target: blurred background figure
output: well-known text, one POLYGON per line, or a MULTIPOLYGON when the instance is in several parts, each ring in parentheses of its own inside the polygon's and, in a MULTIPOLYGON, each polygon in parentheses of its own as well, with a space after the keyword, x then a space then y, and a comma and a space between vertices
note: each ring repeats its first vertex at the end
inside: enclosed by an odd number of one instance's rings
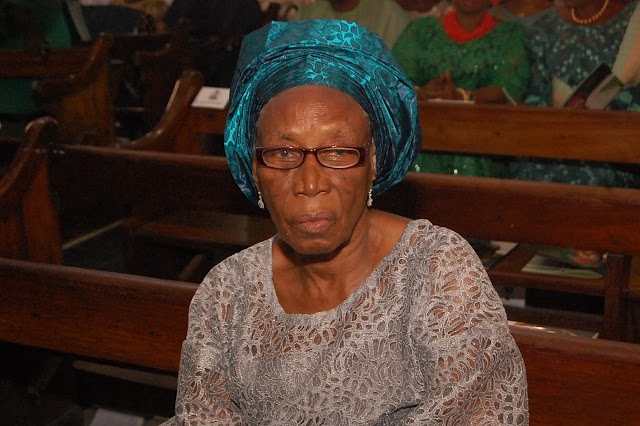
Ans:
MULTIPOLYGON (((39 55, 45 49, 56 47, 70 47, 72 43, 71 33, 66 19, 62 0, 0 0, 0 48, 25 48, 35 55, 39 55)), ((33 97, 32 80, 24 79, 12 79, 8 80, 0 80, 0 116, 4 116, 3 123, 7 123, 6 116, 26 116, 26 120, 41 111, 41 107, 33 97)))
MULTIPOLYGON (((625 86, 609 105, 610 109, 640 111, 640 56, 636 50, 621 48, 640 44, 640 13, 637 2, 628 2, 624 0, 564 0, 564 4, 552 8, 550 13, 540 18, 530 30, 529 41, 532 63, 532 80, 529 94, 525 102, 532 105, 561 107, 572 92, 587 76, 601 64, 608 65, 625 86)), ((628 166, 599 163, 531 160, 512 163, 512 172, 517 178, 579 184, 619 187, 640 187, 640 172, 628 166)))
POLYGON ((230 86, 239 52, 240 43, 244 35, 260 27, 263 23, 264 15, 257 0, 174 0, 164 16, 164 22, 170 29, 175 27, 181 18, 188 18, 192 28, 192 34, 195 39, 197 55, 197 68, 204 74, 206 86, 226 87, 230 86))
MULTIPOLYGON (((519 23, 499 21, 488 13, 491 0, 452 0, 453 10, 440 18, 433 16, 413 19, 399 37, 393 49, 394 55, 417 88, 419 98, 423 100, 443 100, 482 103, 507 103, 510 97, 517 100, 524 96, 530 76, 530 69, 523 28, 519 23)), ((481 156, 420 153, 414 166, 415 171, 427 171, 436 173, 502 177, 506 174, 507 164, 499 159, 481 156)))
POLYGON ((533 25, 538 18, 551 11, 554 4, 549 0, 498 0, 488 11, 497 19, 505 21, 515 21, 527 26, 533 25))
POLYGON ((410 18, 413 19, 420 17, 433 16, 440 17, 452 10, 451 2, 448 0, 395 0, 402 8, 406 10, 410 18))
POLYGON ((355 22, 378 34, 389 48, 393 46, 397 38, 407 25, 409 21, 409 16, 401 6, 393 0, 317 0, 312 4, 301 5, 294 18, 299 20, 308 19, 340 19, 355 22))

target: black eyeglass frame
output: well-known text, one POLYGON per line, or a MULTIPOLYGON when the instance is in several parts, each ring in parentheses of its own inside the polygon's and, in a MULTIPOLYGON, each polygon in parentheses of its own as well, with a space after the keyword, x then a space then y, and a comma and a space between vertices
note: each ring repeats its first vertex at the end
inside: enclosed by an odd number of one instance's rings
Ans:
POLYGON ((335 169, 346 169, 359 166, 364 163, 369 150, 369 147, 354 147, 334 146, 330 146, 319 148, 306 148, 286 146, 280 146, 276 147, 258 147, 254 148, 257 163, 263 166, 279 170, 291 170, 299 167, 304 163, 307 154, 312 153, 314 154, 318 163, 324 167, 335 169), (356 164, 343 167, 334 167, 323 164, 318 157, 318 152, 328 149, 345 149, 358 151, 359 158, 356 164), (282 149, 286 149, 303 153, 302 159, 299 164, 294 167, 286 167, 288 168, 277 167, 266 163, 263 157, 263 152, 271 150, 279 150, 282 149))

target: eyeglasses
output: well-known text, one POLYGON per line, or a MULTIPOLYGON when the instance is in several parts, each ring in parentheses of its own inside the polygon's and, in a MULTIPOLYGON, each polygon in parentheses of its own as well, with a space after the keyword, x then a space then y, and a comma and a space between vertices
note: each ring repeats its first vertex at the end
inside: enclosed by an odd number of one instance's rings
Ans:
POLYGON ((312 148, 312 149, 293 147, 259 147, 255 148, 256 156, 256 161, 261 165, 277 169, 282 169, 286 170, 296 168, 302 165, 307 154, 312 153, 315 155, 317 160, 322 166, 335 169, 344 169, 360 165, 364 162, 368 149, 364 147, 344 147, 333 146, 324 148, 312 148))

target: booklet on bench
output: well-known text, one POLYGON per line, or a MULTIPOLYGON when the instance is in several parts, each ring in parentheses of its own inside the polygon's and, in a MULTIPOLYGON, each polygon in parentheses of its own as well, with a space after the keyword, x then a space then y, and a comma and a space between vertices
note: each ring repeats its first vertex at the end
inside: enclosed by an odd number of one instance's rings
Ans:
POLYGON ((587 109, 605 109, 615 97, 623 88, 623 84, 612 72, 608 65, 601 63, 583 80, 565 102, 563 106, 569 107, 583 103, 587 109))

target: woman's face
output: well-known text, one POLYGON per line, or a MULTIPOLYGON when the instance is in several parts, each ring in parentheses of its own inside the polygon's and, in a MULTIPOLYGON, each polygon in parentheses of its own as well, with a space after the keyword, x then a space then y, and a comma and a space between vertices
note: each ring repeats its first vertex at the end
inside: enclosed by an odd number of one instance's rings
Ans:
POLYGON ((354 232, 362 232, 368 192, 375 177, 375 149, 371 136, 369 120, 358 103, 349 96, 334 88, 310 85, 288 89, 274 97, 262 110, 257 126, 257 147, 280 147, 321 148, 333 146, 360 148, 369 147, 364 163, 353 167, 342 169, 329 168, 320 164, 313 153, 307 153, 300 167, 288 170, 274 169, 254 162, 254 179, 282 239, 296 252, 303 255, 321 255, 332 254, 348 243, 354 232))

